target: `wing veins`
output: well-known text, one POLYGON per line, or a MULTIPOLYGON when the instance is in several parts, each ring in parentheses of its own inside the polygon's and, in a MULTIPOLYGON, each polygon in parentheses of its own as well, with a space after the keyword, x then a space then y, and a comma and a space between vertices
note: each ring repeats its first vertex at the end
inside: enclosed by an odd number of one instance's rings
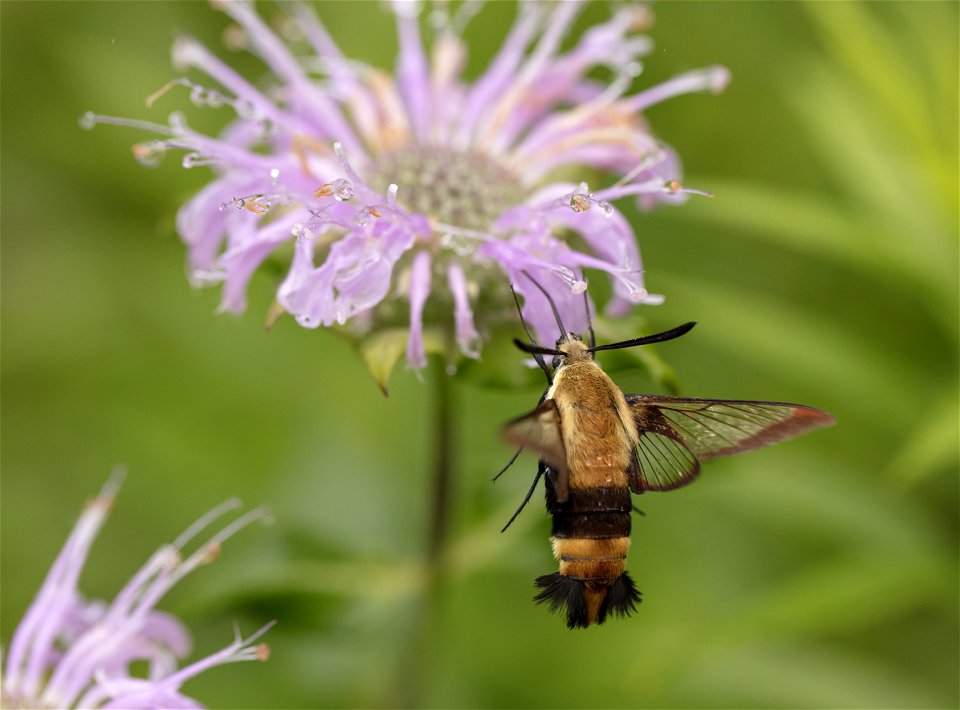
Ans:
MULTIPOLYGON (((645 430, 641 437, 637 448, 642 448, 646 459, 650 463, 649 474, 653 478, 657 488, 673 488, 683 484, 696 475, 698 464, 696 456, 681 442, 672 440, 666 436, 645 430), (683 457, 684 452, 689 455, 689 459, 683 457)), ((641 476, 645 478, 647 473, 641 464, 641 476)))

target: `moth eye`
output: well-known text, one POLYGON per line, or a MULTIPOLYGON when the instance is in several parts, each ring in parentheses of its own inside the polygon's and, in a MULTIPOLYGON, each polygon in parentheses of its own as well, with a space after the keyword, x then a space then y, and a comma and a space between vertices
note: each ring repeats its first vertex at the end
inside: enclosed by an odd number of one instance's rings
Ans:
POLYGON ((552 368, 555 370, 559 368, 562 365, 564 357, 561 355, 554 355, 552 362, 552 368))

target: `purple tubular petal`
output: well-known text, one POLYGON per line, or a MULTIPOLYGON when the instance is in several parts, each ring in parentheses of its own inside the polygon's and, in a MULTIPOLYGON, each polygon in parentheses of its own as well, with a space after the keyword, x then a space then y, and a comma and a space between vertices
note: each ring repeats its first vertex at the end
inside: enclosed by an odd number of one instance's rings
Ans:
POLYGON ((489 148, 495 155, 503 152, 529 122, 550 109, 550 100, 545 101, 541 93, 539 82, 542 73, 550 68, 550 61, 580 10, 582 3, 577 0, 569 0, 556 5, 546 23, 545 29, 535 47, 505 93, 493 106, 490 112, 491 119, 487 128, 483 133, 483 139, 489 143, 489 148), (532 105, 538 107, 533 111, 529 110, 532 105))
POLYGON ((322 132, 325 137, 343 142, 354 154, 365 155, 363 148, 335 102, 308 79, 286 47, 267 26, 251 6, 242 2, 225 2, 220 5, 228 15, 244 28, 251 43, 263 59, 278 76, 290 85, 289 99, 293 104, 296 112, 322 132))
POLYGON ((205 73, 244 101, 248 102, 255 112, 272 121, 278 126, 288 130, 292 129, 310 133, 311 127, 299 117, 282 110, 245 79, 220 60, 198 41, 190 37, 179 37, 173 45, 173 61, 175 66, 193 66, 205 73))
POLYGON ((427 63, 421 39, 416 15, 406 9, 399 9, 395 1, 394 5, 397 22, 397 29, 400 47, 397 62, 397 84, 407 110, 411 125, 418 140, 422 142, 427 138, 430 122, 431 91, 427 63))
MULTIPOLYGON (((318 268, 313 265, 313 239, 300 238, 289 274, 278 290, 278 300, 287 311, 294 315, 302 326, 311 328, 342 323, 354 315, 374 307, 385 297, 389 289, 394 266, 404 253, 413 246, 416 236, 429 227, 421 221, 398 213, 391 214, 385 207, 383 217, 377 220, 370 232, 354 227, 331 245, 326 261, 318 268)), ((335 219, 340 220, 357 210, 352 206, 340 204, 335 206, 335 219)), ((349 216, 343 223, 350 224, 349 216)))
POLYGON ((554 263, 532 255, 529 250, 530 244, 516 238, 510 241, 489 241, 479 248, 478 253, 497 262, 506 273, 517 292, 525 298, 522 309, 524 317, 534 330, 540 344, 552 346, 560 335, 548 301, 523 272, 529 273, 550 294, 560 313, 564 325, 570 332, 583 333, 587 328, 582 292, 574 293, 569 284, 558 276, 557 270, 565 268, 560 262, 565 252, 569 254, 569 248, 557 240, 550 238, 543 240, 538 250, 551 250, 554 263))
POLYGON ((112 478, 104 487, 100 495, 83 511, 34 600, 14 633, 7 658, 7 671, 4 680, 5 690, 10 693, 19 693, 27 697, 36 697, 38 684, 47 669, 45 665, 52 656, 53 644, 59 633, 62 620, 74 609, 77 602, 76 584, 92 543, 106 519, 115 497, 119 481, 112 478))
MULTIPOLYGON (((251 229, 254 235, 249 241, 232 247, 222 255, 218 261, 218 265, 223 271, 224 284, 220 308, 224 311, 239 313, 246 309, 246 287, 253 273, 263 261, 276 247, 292 238, 291 229, 297 220, 295 215, 288 215, 261 229, 251 229)), ((246 215, 253 220, 257 218, 252 215, 246 215)))
POLYGON ((130 710, 134 709, 141 710, 203 710, 205 706, 190 698, 177 692, 173 692, 162 689, 154 689, 147 683, 142 684, 148 687, 138 692, 133 690, 114 698, 110 701, 100 706, 105 709, 130 710))
MULTIPOLYGON (((314 240, 302 236, 297 242, 292 264, 286 278, 279 288, 277 296, 279 302, 285 310, 293 315, 302 327, 315 328, 326 323, 334 321, 333 282, 335 275, 335 265, 333 259, 333 247, 326 263, 319 268, 315 267, 313 258, 314 250, 314 240)), ((333 245, 337 247, 344 242, 340 240, 333 245)))
POLYGON ((463 144, 467 143, 478 120, 495 97, 503 91, 512 80, 524 56, 524 52, 540 26, 540 8, 532 3, 521 3, 518 7, 518 17, 515 21, 494 60, 467 95, 458 135, 458 142, 463 144))
POLYGON ((423 310, 430 291, 431 271, 431 257, 428 251, 421 251, 415 256, 411 270, 409 291, 410 313, 410 319, 409 338, 407 348, 407 359, 411 368, 418 370, 423 369, 427 363, 423 340, 423 310))
MULTIPOLYGON (((593 208, 579 213, 572 210, 554 210, 550 215, 551 222, 567 227, 579 233, 595 253, 602 259, 628 272, 630 280, 639 288, 643 288, 643 267, 635 236, 629 224, 620 212, 613 210, 608 214, 599 209, 593 208)), ((611 276, 615 297, 607 307, 608 314, 623 315, 625 310, 636 305, 635 290, 632 291, 622 279, 611 276)))
POLYGON ((177 215, 177 230, 188 249, 188 261, 192 270, 209 270, 214 268, 215 261, 224 239, 230 231, 231 224, 238 216, 236 210, 221 210, 220 206, 234 196, 250 194, 256 190, 256 184, 248 179, 241 181, 235 176, 227 176, 214 181, 181 207, 177 215))
POLYGON ((455 312, 454 310, 457 343, 462 353, 468 357, 479 358, 480 353, 478 347, 479 335, 476 330, 473 319, 473 314, 470 306, 466 281, 463 271, 459 264, 452 262, 447 269, 448 285, 454 300, 455 312))
POLYGON ((695 70, 682 74, 633 96, 625 100, 624 104, 629 110, 637 112, 642 111, 655 104, 681 94, 704 91, 715 93, 723 91, 730 79, 730 71, 725 67, 716 65, 703 69, 695 70))

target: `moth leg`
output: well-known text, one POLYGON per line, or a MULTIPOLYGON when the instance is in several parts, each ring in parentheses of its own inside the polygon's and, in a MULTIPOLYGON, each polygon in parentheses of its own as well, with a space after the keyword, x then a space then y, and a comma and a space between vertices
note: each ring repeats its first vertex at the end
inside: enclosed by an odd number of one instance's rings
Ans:
POLYGON ((524 445, 521 445, 516 451, 507 463, 491 480, 494 482, 504 473, 510 468, 524 449, 524 445))
POLYGON ((517 517, 529 501, 540 479, 544 474, 546 470, 546 464, 541 460, 538 464, 537 472, 534 480, 523 501, 507 523, 501 530, 502 533, 508 528, 517 517))

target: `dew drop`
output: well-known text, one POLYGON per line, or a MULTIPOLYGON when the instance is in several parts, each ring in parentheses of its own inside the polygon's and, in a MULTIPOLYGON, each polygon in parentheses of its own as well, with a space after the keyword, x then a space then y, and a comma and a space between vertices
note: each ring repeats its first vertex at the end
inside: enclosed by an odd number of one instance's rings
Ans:
POLYGON ((222 211, 226 210, 232 207, 239 210, 245 208, 246 202, 243 198, 235 197, 235 196, 230 198, 230 200, 220 204, 220 210, 222 211))
POLYGON ((250 101, 243 99, 239 99, 234 102, 233 107, 236 112, 238 117, 242 119, 252 119, 256 113, 253 105, 250 101))
POLYGON ((191 152, 183 156, 182 165, 185 169, 210 165, 216 163, 215 159, 197 152, 191 152))
POLYGON ((92 111, 88 111, 81 115, 78 121, 80 128, 84 130, 92 130, 97 124, 96 115, 92 111))
POLYGON ((339 201, 347 201, 351 199, 355 196, 355 189, 353 185, 350 181, 341 178, 334 181, 332 185, 335 199, 339 201))
POLYGON ((315 237, 313 231, 303 223, 296 223, 291 229, 291 233, 297 240, 302 239, 311 240, 315 237))
POLYGON ((587 211, 590 207, 590 200, 587 196, 580 194, 574 194, 570 196, 569 205, 572 210, 577 213, 581 213, 587 211))
POLYGON ((204 106, 207 100, 206 91, 202 86, 195 86, 191 89, 190 98, 191 102, 196 106, 200 107, 204 106))
POLYGON ((165 156, 167 149, 166 145, 161 141, 152 141, 150 142, 137 144, 132 147, 132 151, 135 158, 142 166, 150 168, 157 167, 165 156))
POLYGON ((207 106, 213 108, 220 108, 226 103, 226 97, 222 94, 214 90, 209 90, 207 96, 207 106))
POLYGON ((184 132, 187 126, 186 116, 181 111, 175 111, 170 114, 168 118, 168 122, 172 130, 176 133, 180 133, 184 132))
POLYGON ((638 303, 646 299, 648 294, 647 290, 629 282, 629 296, 633 301, 638 303))

